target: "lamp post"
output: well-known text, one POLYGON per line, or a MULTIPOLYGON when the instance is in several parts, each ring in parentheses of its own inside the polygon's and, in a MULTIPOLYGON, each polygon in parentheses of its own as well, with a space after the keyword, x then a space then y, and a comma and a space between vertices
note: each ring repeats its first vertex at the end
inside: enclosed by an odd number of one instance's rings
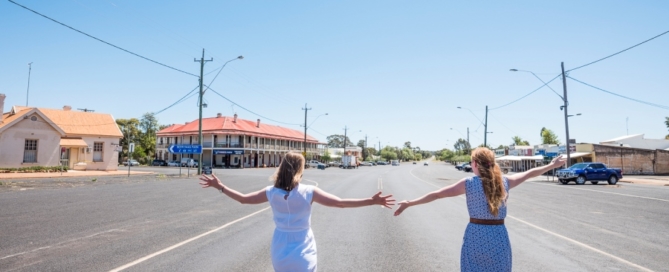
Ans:
MULTIPOLYGON (((201 60, 194 59, 195 62, 200 62, 200 66, 199 89, 199 95, 198 106, 199 110, 198 129, 198 142, 201 146, 203 139, 202 130, 202 119, 203 99, 203 95, 207 91, 203 89, 204 65, 206 62, 213 61, 213 57, 209 60, 205 60, 204 57, 205 50, 203 48, 201 60)), ((198 170, 198 175, 202 175, 202 168, 203 162, 202 160, 203 156, 203 152, 199 153, 198 170)), ((243 59, 243 56, 239 56, 236 58, 228 61, 222 66, 220 71, 230 62, 239 59, 243 59)), ((214 79, 218 76, 218 72, 216 76, 214 79)))
POLYGON ((485 122, 481 121, 471 109, 465 108, 459 106, 456 108, 461 109, 466 109, 479 120, 484 127, 484 146, 488 147, 487 146, 487 134, 489 133, 487 130, 487 123, 488 111, 488 107, 486 104, 485 113, 485 122))
POLYGON ((516 69, 510 69, 510 71, 515 72, 526 72, 530 73, 541 82, 550 89, 557 95, 560 97, 564 104, 559 108, 564 111, 565 126, 566 138, 566 149, 567 159, 565 167, 569 168, 570 164, 570 141, 568 119, 569 115, 567 110, 568 106, 567 92, 566 81, 566 77, 564 69, 564 63, 561 63, 562 76, 563 82, 563 95, 561 95, 554 90, 544 81, 531 71, 522 70, 516 69))
POLYGON ((307 108, 307 104, 305 102, 305 108, 301 109, 305 111, 305 124, 303 125, 305 129, 304 133, 303 154, 304 155, 306 161, 307 149, 307 129, 320 117, 324 115, 328 115, 328 113, 325 113, 318 116, 310 123, 312 124, 307 125, 307 111, 310 110, 311 110, 311 108, 307 108))
MULTIPOLYGON (((27 88, 26 103, 26 107, 28 107, 29 95, 30 78, 31 72, 31 68, 32 62, 30 62, 29 64, 28 62, 29 70, 28 83, 27 88)), ((0 114, 2 114, 1 112, 0 114)))

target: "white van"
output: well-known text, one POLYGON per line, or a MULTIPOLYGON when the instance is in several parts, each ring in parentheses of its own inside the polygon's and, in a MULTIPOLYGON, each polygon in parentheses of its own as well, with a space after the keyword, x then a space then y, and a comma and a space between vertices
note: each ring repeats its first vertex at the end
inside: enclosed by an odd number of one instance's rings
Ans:
POLYGON ((180 164, 183 167, 198 167, 198 161, 191 158, 182 158, 180 164))
POLYGON ((400 165, 399 160, 392 160, 391 163, 392 166, 398 166, 400 165))

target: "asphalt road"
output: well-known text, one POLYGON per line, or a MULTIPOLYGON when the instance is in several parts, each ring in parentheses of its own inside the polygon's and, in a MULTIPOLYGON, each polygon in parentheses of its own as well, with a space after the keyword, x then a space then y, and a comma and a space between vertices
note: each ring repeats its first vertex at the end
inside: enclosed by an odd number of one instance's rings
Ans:
MULTIPOLYGON (((102 178, 95 182, 88 179, 65 181, 69 186, 48 186, 49 181, 35 181, 21 190, 0 187, 0 271, 272 271, 269 249, 274 226, 268 204, 241 205, 212 189, 201 189, 195 179, 161 176, 116 177, 102 178)), ((559 185, 539 178, 513 189, 510 194, 507 224, 513 251, 513 265, 515 271, 669 271, 666 259, 669 254, 669 187, 620 183, 616 186, 600 185, 559 185)), ((317 242, 320 271, 459 271, 460 248, 468 217, 464 197, 455 197, 408 209, 399 217, 392 216, 392 210, 374 206, 354 209, 339 209, 313 205, 312 226, 317 242)), ((404 163, 400 166, 375 166, 349 170, 330 168, 325 170, 307 169, 303 179, 304 184, 313 184, 340 197, 357 198, 369 197, 380 189, 395 196, 396 200, 411 199, 469 176, 444 163, 434 162, 427 166, 404 163)), ((267 179, 275 169, 214 170, 226 184, 242 192, 253 192, 271 184, 267 179)))

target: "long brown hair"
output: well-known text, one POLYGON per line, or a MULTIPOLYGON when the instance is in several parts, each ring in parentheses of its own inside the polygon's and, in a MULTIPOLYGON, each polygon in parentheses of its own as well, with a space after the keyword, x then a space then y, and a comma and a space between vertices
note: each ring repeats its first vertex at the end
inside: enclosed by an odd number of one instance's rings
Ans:
POLYGON ((305 159, 301 154, 297 153, 287 153, 286 155, 275 172, 270 178, 270 181, 274 181, 274 187, 282 189, 287 191, 291 191, 300 181, 304 170, 305 164, 305 159))
POLYGON ((479 174, 488 203, 488 209, 492 215, 497 216, 500 208, 504 203, 506 197, 506 193, 503 182, 502 174, 500 168, 495 162, 495 154, 488 148, 479 147, 472 151, 471 159, 476 162, 479 174))

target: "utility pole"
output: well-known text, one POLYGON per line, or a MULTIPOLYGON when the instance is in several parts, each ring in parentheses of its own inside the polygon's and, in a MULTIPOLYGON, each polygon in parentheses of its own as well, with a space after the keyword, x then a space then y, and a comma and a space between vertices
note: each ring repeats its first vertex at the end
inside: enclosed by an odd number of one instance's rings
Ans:
POLYGON ((469 127, 467 127, 467 142, 469 147, 468 149, 468 153, 471 152, 471 145, 469 139, 469 127))
POLYGON ((564 62, 561 62, 562 77, 563 83, 563 99, 564 105, 562 106, 564 111, 565 124, 566 134, 566 150, 567 158, 566 165, 567 169, 570 165, 570 138, 569 134, 568 115, 568 103, 567 94, 566 77, 564 69, 564 62))
POLYGON ((304 140, 303 155, 306 161, 307 150, 306 152, 307 140, 307 111, 310 110, 311 110, 311 108, 307 108, 307 103, 305 103, 305 107, 301 109, 305 111, 304 130, 304 140))
POLYGON ((347 127, 346 125, 344 129, 345 129, 344 145, 344 155, 346 155, 347 138, 347 127))
POLYGON ((365 155, 367 152, 367 133, 365 136, 365 142, 363 152, 363 160, 365 159, 365 155))
POLYGON ((26 104, 26 108, 28 106, 29 96, 30 77, 31 73, 31 66, 32 62, 30 62, 29 64, 28 62, 29 70, 28 84, 27 89, 26 104))
POLYGON ((484 128, 485 133, 484 134, 484 146, 487 147, 487 133, 488 135, 487 128, 487 124, 488 110, 488 106, 486 105, 485 121, 484 128))
MULTIPOLYGON (((201 60, 194 59, 194 62, 200 62, 201 66, 199 81, 199 100, 198 104, 199 110, 199 119, 198 140, 199 138, 198 144, 202 145, 203 138, 202 131, 202 118, 203 96, 203 70, 205 62, 213 61, 213 57, 209 60, 204 60, 204 54, 205 50, 203 48, 201 60)), ((202 170, 202 166, 203 162, 202 160, 203 156, 202 151, 199 155, 198 166, 198 170, 197 174, 201 176, 202 170)))

